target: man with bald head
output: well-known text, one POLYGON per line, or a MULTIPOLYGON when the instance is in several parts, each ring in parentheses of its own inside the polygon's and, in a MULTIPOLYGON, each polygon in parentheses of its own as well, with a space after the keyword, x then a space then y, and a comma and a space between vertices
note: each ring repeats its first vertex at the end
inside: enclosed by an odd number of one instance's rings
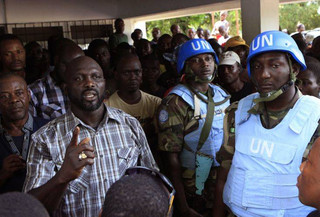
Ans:
POLYGON ((66 66, 70 61, 76 58, 84 55, 84 53, 80 47, 72 41, 68 39, 60 39, 59 43, 56 44, 56 50, 54 59, 55 61, 55 66, 54 70, 45 77, 36 81, 29 86, 30 92, 31 92, 30 111, 34 116, 41 117, 47 119, 53 119, 60 116, 60 115, 65 114, 69 106, 69 100, 63 92, 61 86, 65 78, 64 77, 66 66))
POLYGON ((32 117, 28 112, 29 103, 30 97, 25 80, 21 76, 11 73, 9 74, 4 74, 0 76, 0 156, 0 193, 12 191, 22 191, 22 189, 26 174, 25 162, 27 158, 30 138, 31 134, 48 122, 44 119, 32 117))
POLYGON ((149 149, 145 135, 138 121, 120 110, 105 106, 103 102, 105 91, 105 81, 101 67, 90 57, 83 56, 75 59, 69 63, 65 72, 64 89, 70 101, 70 111, 50 122, 36 133, 32 138, 30 153, 27 163, 27 175, 24 190, 38 198, 46 207, 53 216, 98 216, 99 211, 103 204, 105 195, 110 186, 122 176, 127 168, 139 165, 153 168, 157 167, 149 149))
POLYGON ((140 90, 140 86, 142 82, 142 69, 140 61, 137 55, 133 54, 127 54, 119 59, 115 72, 115 77, 118 84, 118 91, 113 94, 106 102, 108 106, 118 108, 135 117, 139 120, 142 126, 146 125, 150 125, 154 117, 156 111, 162 100, 158 97, 151 95, 140 90))
POLYGON ((311 206, 317 209, 309 214, 308 217, 320 217, 320 201, 319 197, 320 193, 320 139, 318 138, 313 144, 311 149, 306 160, 300 165, 300 169, 301 173, 297 179, 297 186, 299 190, 299 198, 300 202, 306 205, 311 206))
POLYGON ((181 29, 179 25, 177 24, 173 24, 170 28, 172 35, 173 36, 174 36, 179 33, 181 33, 181 29))
POLYGON ((188 29, 187 35, 190 39, 194 39, 196 35, 196 30, 193 28, 189 28, 191 29, 188 29))

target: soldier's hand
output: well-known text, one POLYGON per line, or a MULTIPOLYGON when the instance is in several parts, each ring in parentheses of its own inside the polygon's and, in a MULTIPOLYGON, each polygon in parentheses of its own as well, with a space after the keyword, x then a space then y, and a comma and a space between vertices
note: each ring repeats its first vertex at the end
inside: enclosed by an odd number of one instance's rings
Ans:
POLYGON ((21 169, 25 168, 26 165, 22 159, 21 156, 14 154, 7 156, 3 161, 3 165, 0 171, 0 175, 1 179, 7 179, 11 177, 14 173, 15 172, 21 169))
POLYGON ((59 175, 62 181, 66 183, 71 181, 77 178, 81 175, 83 168, 88 165, 92 165, 94 162, 94 148, 87 143, 91 140, 88 138, 86 138, 82 140, 79 144, 77 144, 77 140, 80 132, 80 128, 76 127, 73 133, 73 136, 66 151, 65 158, 61 168, 59 171, 59 175), (80 157, 81 153, 83 157, 80 157))

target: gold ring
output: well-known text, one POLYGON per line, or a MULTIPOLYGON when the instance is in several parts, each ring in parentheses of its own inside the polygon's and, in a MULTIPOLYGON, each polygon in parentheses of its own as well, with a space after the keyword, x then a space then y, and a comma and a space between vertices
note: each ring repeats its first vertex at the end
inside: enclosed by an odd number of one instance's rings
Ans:
POLYGON ((82 151, 79 155, 78 157, 80 161, 87 158, 87 155, 82 151))

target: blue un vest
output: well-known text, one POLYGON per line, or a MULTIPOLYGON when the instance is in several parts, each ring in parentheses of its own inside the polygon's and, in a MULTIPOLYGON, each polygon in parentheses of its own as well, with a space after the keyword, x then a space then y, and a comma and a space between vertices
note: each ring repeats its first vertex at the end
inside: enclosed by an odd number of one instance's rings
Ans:
POLYGON ((314 97, 308 96, 302 96, 279 124, 271 129, 264 128, 261 123, 260 115, 251 115, 247 112, 253 105, 252 100, 258 96, 257 92, 248 96, 240 101, 235 116, 235 151, 232 163, 225 186, 223 198, 225 202, 237 216, 305 216, 314 209, 313 208, 305 206, 298 200, 297 178, 300 173, 299 169, 305 149, 318 125, 318 121, 320 117, 320 100, 314 97))
MULTIPOLYGON (((216 154, 219 150, 222 144, 223 138, 223 125, 224 111, 230 105, 229 100, 221 105, 215 107, 215 112, 212 127, 209 136, 200 150, 200 152, 209 156, 213 158, 213 166, 219 166, 219 164, 215 158, 216 154)), ((195 152, 197 148, 202 128, 205 122, 205 116, 207 112, 207 104, 199 99, 200 105, 200 115, 193 118, 198 119, 199 126, 198 129, 184 136, 184 143, 189 147, 185 148, 185 146, 180 154, 180 160, 182 167, 191 169, 195 169, 195 152), (190 148, 192 151, 191 153, 190 148)), ((177 85, 169 94, 175 94, 181 97, 184 101, 190 105, 192 109, 197 110, 195 103, 195 95, 188 88, 183 85, 177 85)), ((223 101, 228 95, 222 89, 217 86, 209 84, 209 86, 213 91, 213 100, 215 103, 223 101)), ((200 93, 206 100, 208 98, 200 93)))

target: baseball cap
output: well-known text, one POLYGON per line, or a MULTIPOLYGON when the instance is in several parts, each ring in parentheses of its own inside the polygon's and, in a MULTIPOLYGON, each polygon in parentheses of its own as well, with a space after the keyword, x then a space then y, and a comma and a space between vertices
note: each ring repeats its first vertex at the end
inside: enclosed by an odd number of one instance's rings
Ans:
POLYGON ((231 47, 234 47, 242 45, 246 47, 248 50, 249 48, 249 47, 246 43, 244 39, 243 39, 239 36, 235 36, 231 38, 226 42, 225 46, 225 50, 226 50, 231 47))
POLYGON ((220 59, 219 60, 220 64, 218 65, 232 65, 236 63, 236 62, 240 64, 241 64, 239 56, 235 52, 231 51, 227 51, 225 52, 220 55, 220 59))

